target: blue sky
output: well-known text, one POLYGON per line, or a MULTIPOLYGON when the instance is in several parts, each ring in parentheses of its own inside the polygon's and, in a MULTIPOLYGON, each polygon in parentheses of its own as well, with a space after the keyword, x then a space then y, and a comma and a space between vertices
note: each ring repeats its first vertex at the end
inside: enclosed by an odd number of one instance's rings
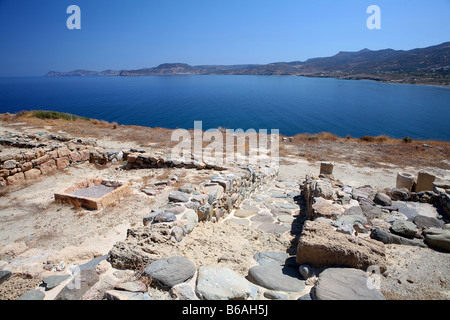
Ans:
POLYGON ((0 76, 43 76, 48 70, 67 71, 78 69, 99 70, 112 69, 135 69, 154 66, 167 62, 184 62, 192 65, 207 64, 238 64, 255 63, 260 64, 282 61, 301 61, 315 57, 333 55, 340 51, 357 51, 364 48, 375 50, 389 48, 406 50, 450 41, 450 0, 425 1, 421 0, 319 0, 313 1, 293 0, 139 0, 0 0, 0 76), (74 4, 81 8, 81 30, 70 30, 66 28, 67 7, 74 4), (366 27, 367 7, 374 4, 381 8, 381 30, 370 30, 366 27))

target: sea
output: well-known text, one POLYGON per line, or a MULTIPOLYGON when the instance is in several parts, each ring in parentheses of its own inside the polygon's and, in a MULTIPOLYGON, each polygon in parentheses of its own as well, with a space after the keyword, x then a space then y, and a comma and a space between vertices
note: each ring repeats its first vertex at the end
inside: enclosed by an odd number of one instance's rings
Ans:
POLYGON ((446 87, 384 83, 360 80, 342 80, 327 78, 312 78, 293 76, 209 75, 177 75, 173 76, 99 77, 34 77, 0 78, 0 113, 33 110, 53 110, 125 125, 189 129, 194 127, 194 121, 202 121, 203 130, 214 128, 268 130, 278 129, 281 134, 291 136, 301 133, 329 132, 342 137, 354 137, 386 135, 395 138, 410 137, 417 140, 433 140, 450 141, 450 88, 446 87))

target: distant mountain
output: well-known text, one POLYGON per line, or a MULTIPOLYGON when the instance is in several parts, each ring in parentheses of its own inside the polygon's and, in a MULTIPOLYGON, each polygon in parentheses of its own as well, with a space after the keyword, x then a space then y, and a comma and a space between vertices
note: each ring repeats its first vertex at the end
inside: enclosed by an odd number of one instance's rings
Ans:
POLYGON ((47 77, 52 77, 71 76, 71 77, 78 76, 116 76, 120 75, 120 71, 114 70, 107 70, 99 72, 94 71, 82 70, 73 70, 75 71, 65 72, 61 72, 51 71, 46 74, 47 77))
POLYGON ((83 70, 78 70, 70 72, 49 72, 46 76, 88 76, 92 75, 101 76, 109 75, 132 76, 171 75, 285 75, 315 77, 330 77, 342 79, 365 79, 389 82, 408 83, 419 83, 439 85, 450 85, 450 41, 442 44, 425 48, 415 49, 409 51, 388 49, 375 51, 364 49, 357 52, 340 52, 332 57, 314 58, 306 61, 282 62, 259 65, 254 64, 225 66, 221 65, 206 65, 192 66, 182 63, 170 63, 162 64, 156 67, 132 70, 94 72, 83 70))

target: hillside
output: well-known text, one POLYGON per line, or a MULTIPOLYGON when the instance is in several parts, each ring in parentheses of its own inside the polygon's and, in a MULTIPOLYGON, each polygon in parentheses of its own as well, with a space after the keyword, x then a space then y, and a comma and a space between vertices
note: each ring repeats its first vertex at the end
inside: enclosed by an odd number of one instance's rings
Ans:
POLYGON ((341 52, 331 57, 314 58, 305 61, 281 62, 262 65, 251 64, 226 66, 222 65, 205 65, 193 66, 183 63, 167 63, 151 68, 146 68, 135 70, 128 70, 116 71, 110 70, 99 72, 80 70, 68 72, 49 72, 46 76, 101 76, 110 75, 133 76, 168 75, 283 75, 317 77, 329 77, 343 79, 364 79, 388 82, 429 84, 436 85, 450 85, 450 41, 442 44, 425 48, 413 49, 409 51, 388 49, 374 51, 368 49, 364 49, 357 52, 341 52))

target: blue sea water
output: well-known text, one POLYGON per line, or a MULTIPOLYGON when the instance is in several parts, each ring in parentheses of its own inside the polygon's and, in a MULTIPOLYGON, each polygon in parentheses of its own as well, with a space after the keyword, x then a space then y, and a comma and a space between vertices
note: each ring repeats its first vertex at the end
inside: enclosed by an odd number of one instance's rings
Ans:
POLYGON ((417 139, 430 139, 450 141, 450 88, 414 85, 389 84, 366 81, 284 76, 251 76, 200 75, 196 76, 100 77, 66 77, 0 78, 0 113, 38 109, 60 111, 121 124, 128 124, 157 127, 193 129, 194 121, 203 121, 203 130, 220 127, 235 129, 279 129, 281 134, 291 136, 300 133, 330 132, 344 137, 349 134, 353 137, 385 135, 397 138, 408 136, 417 139))

